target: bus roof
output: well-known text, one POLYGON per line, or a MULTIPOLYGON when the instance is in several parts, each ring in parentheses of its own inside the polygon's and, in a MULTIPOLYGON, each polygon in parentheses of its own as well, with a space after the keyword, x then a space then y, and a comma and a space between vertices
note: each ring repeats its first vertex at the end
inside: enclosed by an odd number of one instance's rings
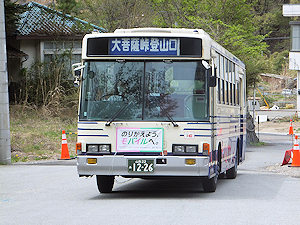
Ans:
POLYGON ((194 29, 176 28, 135 28, 131 29, 118 29, 113 33, 171 33, 192 34, 197 34, 210 36, 203 30, 201 29, 194 29))
POLYGON ((122 29, 117 29, 112 33, 97 33, 87 34, 84 39, 102 37, 112 37, 110 38, 119 37, 142 37, 146 36, 151 37, 180 37, 197 38, 201 38, 206 44, 202 46, 204 51, 203 52, 202 58, 206 59, 210 59, 210 53, 211 49, 226 57, 230 59, 244 68, 245 67, 244 63, 231 53, 219 44, 212 39, 209 34, 202 29, 197 29, 175 28, 154 28, 150 27, 148 28, 144 28, 122 29))

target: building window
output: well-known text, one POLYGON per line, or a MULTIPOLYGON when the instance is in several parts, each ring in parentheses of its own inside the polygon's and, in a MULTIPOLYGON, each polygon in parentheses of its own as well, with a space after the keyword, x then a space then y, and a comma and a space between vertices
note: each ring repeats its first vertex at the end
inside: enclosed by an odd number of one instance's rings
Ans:
POLYGON ((44 50, 60 51, 63 50, 75 50, 73 51, 80 50, 81 52, 82 46, 81 41, 63 41, 65 42, 57 41, 45 41, 44 44, 44 50))
POLYGON ((291 39, 292 37, 291 46, 291 51, 300 51, 300 22, 298 21, 292 21, 289 23, 291 26, 291 39))
MULTIPOLYGON (((43 52, 42 61, 47 62, 51 62, 62 63, 64 66, 65 71, 70 74, 71 69, 71 65, 75 63, 81 62, 81 57, 82 45, 81 41, 46 41, 44 42, 43 43, 43 52)), ((72 79, 72 76, 70 76, 70 79, 72 79)))

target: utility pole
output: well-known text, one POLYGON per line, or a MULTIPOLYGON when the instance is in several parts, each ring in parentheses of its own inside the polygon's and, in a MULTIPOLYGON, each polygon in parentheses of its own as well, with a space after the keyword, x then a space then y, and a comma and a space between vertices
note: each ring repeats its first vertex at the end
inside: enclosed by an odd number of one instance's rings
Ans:
POLYGON ((5 23, 4 4, 4 0, 0 0, 0 164, 11 164, 11 155, 10 132, 10 126, 9 111, 8 88, 7 62, 6 46, 5 23))

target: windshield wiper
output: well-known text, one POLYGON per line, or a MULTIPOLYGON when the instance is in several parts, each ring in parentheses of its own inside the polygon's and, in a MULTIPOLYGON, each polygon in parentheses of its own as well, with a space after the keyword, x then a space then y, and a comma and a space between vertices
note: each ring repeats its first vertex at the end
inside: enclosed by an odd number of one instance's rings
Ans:
POLYGON ((174 120, 172 117, 163 106, 161 102, 156 95, 155 97, 154 95, 154 99, 160 104, 160 106, 165 114, 166 114, 167 118, 170 120, 174 127, 178 127, 178 125, 174 120))
POLYGON ((110 126, 110 125, 123 111, 130 105, 137 94, 134 94, 130 99, 127 104, 126 104, 117 111, 106 123, 105 126, 110 126))

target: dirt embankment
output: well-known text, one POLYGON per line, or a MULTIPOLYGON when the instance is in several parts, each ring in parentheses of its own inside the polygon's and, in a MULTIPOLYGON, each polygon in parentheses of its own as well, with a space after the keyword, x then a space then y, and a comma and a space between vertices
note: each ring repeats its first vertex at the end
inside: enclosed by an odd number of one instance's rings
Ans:
MULTIPOLYGON (((290 122, 280 122, 276 121, 276 122, 271 121, 267 121, 267 122, 260 123, 259 126, 256 122, 255 127, 256 132, 265 133, 276 133, 285 134, 289 134, 290 122)), ((294 133, 295 134, 299 133, 300 136, 300 122, 292 122, 292 125, 294 133)))

